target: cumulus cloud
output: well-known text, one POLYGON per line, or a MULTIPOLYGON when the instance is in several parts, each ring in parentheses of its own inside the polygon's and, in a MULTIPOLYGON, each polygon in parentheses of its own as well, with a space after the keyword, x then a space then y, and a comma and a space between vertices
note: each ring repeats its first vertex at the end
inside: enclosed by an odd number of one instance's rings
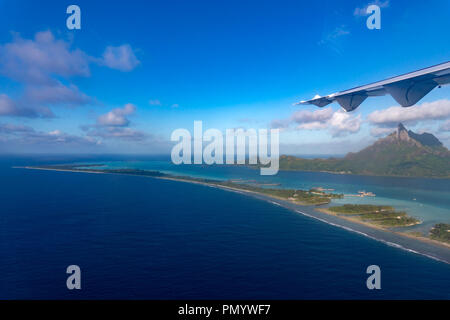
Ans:
POLYGON ((36 104, 64 105, 73 106, 84 105, 93 102, 94 100, 79 90, 77 86, 71 84, 68 86, 63 85, 63 84, 59 82, 54 85, 31 86, 26 88, 24 97, 29 103, 36 104))
POLYGON ((129 125, 129 121, 127 117, 125 117, 134 113, 136 109, 135 105, 128 103, 130 104, 126 104, 123 108, 116 108, 107 113, 102 115, 98 117, 97 122, 99 125, 106 126, 117 126, 121 127, 129 125))
POLYGON ((366 16, 367 14, 367 8, 371 5, 376 5, 380 7, 381 8, 385 8, 389 7, 389 0, 381 1, 382 0, 377 0, 371 2, 364 7, 362 8, 357 7, 354 11, 354 16, 366 16))
POLYGON ((92 137, 71 135, 60 131, 61 130, 55 130, 47 132, 41 131, 37 131, 31 127, 27 126, 7 123, 0 123, 0 133, 2 133, 3 142, 30 145, 30 144, 39 145, 47 145, 45 146, 54 145, 77 146, 83 145, 84 146, 91 145, 89 146, 97 145, 101 142, 92 137))
POLYGON ((56 75, 68 78, 72 76, 90 76, 89 63, 89 58, 85 53, 77 49, 71 50, 69 43, 62 40, 56 40, 50 30, 36 33, 34 39, 23 39, 17 34, 12 42, 0 46, 0 73, 10 78, 24 83, 43 84, 48 84, 56 82, 51 76, 56 75))
POLYGON ((21 117, 27 117, 31 118, 42 117, 50 118, 54 116, 53 112, 47 107, 43 106, 35 106, 30 104, 26 104, 24 100, 16 101, 5 94, 0 94, 0 116, 21 117))
POLYGON ((105 50, 103 54, 102 61, 103 64, 110 68, 115 69, 122 71, 129 71, 133 70, 136 66, 140 64, 140 61, 136 57, 130 45, 129 44, 125 44, 117 47, 112 46, 108 46, 105 50))
POLYGON ((95 100, 82 92, 73 84, 69 82, 74 77, 90 77, 90 64, 95 63, 123 71, 131 71, 139 62, 128 44, 117 47, 106 47, 102 58, 95 58, 78 49, 73 49, 71 43, 62 39, 57 39, 51 31, 42 31, 36 33, 33 39, 25 39, 15 33, 11 42, 0 45, 0 74, 23 85, 23 92, 13 100, 3 94, 0 103, 0 116, 39 117, 54 117, 53 113, 49 108, 55 106, 79 106, 95 102, 95 100))
POLYGON ((14 99, 5 94, 0 93, 0 116, 26 117, 33 118, 53 118, 55 114, 51 111, 50 106, 70 106, 72 107, 84 105, 95 102, 95 100, 83 93, 74 85, 66 86, 58 82, 53 85, 32 85, 26 86, 23 92, 18 98, 14 99))
POLYGON ((328 120, 332 117, 334 112, 332 108, 327 108, 323 109, 320 109, 312 111, 306 110, 301 110, 294 113, 291 118, 295 122, 300 124, 305 123, 320 122, 324 122, 328 120))
POLYGON ((450 100, 443 99, 432 102, 426 102, 421 104, 406 108, 398 106, 394 106, 383 110, 378 110, 371 113, 367 118, 370 123, 379 126, 394 126, 401 122, 410 124, 414 124, 420 121, 439 120, 444 120, 450 116, 450 100))
POLYGON ((352 116, 348 113, 342 110, 339 110, 335 112, 330 120, 328 120, 328 125, 331 127, 330 130, 333 136, 342 136, 351 133, 355 133, 359 132, 361 125, 362 120, 360 115, 352 116))
POLYGON ((318 130, 325 129, 329 131, 333 137, 342 136, 351 133, 355 133, 359 131, 361 126, 362 121, 360 115, 354 116, 342 110, 335 111, 330 107, 328 108, 320 109, 312 111, 306 110, 301 110, 294 113, 289 119, 283 119, 273 120, 271 124, 273 128, 286 128, 294 124, 296 129, 301 130, 318 130))
POLYGON ((79 49, 72 49, 69 42, 56 39, 50 31, 36 32, 34 39, 25 39, 16 34, 11 42, 0 46, 0 74, 24 85, 24 91, 17 99, 8 101, 3 94, 1 115, 28 117, 54 117, 48 105, 66 105, 75 106, 89 103, 93 100, 83 93, 73 84, 65 85, 58 79, 63 78, 68 79, 75 76, 82 76, 86 77, 90 75, 89 65, 90 57, 79 49))
POLYGON ((129 127, 130 121, 126 116, 132 115, 136 110, 136 106, 128 102, 124 107, 113 109, 107 113, 99 116, 95 125, 87 125, 80 127, 87 132, 87 136, 94 137, 98 137, 104 139, 117 139, 135 141, 144 141, 149 136, 146 133, 129 127))

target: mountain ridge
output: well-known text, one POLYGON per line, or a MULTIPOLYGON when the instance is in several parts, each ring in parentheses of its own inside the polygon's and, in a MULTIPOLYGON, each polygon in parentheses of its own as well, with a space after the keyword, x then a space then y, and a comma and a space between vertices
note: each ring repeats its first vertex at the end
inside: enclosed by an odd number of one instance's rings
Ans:
POLYGON ((379 139, 371 145, 355 153, 348 153, 344 158, 316 159, 306 159, 289 156, 280 156, 280 170, 286 170, 313 171, 324 171, 333 173, 388 176, 420 177, 443 178, 450 178, 450 152, 432 133, 425 133, 417 134, 410 130, 408 131, 402 123, 399 123, 397 130, 385 137, 379 139))

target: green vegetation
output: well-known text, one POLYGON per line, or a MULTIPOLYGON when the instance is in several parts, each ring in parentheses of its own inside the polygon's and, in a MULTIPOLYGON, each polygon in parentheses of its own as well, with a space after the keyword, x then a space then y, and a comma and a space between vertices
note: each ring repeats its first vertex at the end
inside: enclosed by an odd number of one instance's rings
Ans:
POLYGON ((339 215, 348 215, 359 219, 363 221, 369 222, 374 224, 386 227, 395 227, 408 226, 420 223, 419 220, 416 219, 407 215, 406 212, 402 212, 396 211, 393 207, 389 206, 365 205, 350 204, 346 204, 341 206, 335 206, 328 208, 328 210, 339 215))
POLYGON ((448 243, 450 243, 450 224, 439 223, 434 226, 430 231, 430 238, 436 240, 448 243))
POLYGON ((393 133, 386 137, 377 141, 372 145, 356 153, 349 153, 343 158, 315 159, 306 159, 289 156, 280 156, 280 170, 318 171, 347 174, 418 177, 450 178, 450 151, 445 148, 433 135, 425 133, 418 135, 411 131, 407 131, 401 124, 398 131, 393 133))
POLYGON ((389 146, 380 151, 364 150, 354 154, 348 154, 345 158, 315 159, 304 159, 291 156, 280 156, 280 170, 317 171, 344 174, 377 175, 384 176, 425 177, 440 178, 450 178, 450 155, 439 155, 431 153, 422 152, 412 147, 389 146))
POLYGON ((179 176, 168 176, 180 180, 192 181, 236 189, 258 193, 284 200, 291 201, 295 203, 306 205, 317 205, 328 204, 334 198, 342 198, 343 194, 336 194, 321 192, 314 189, 308 190, 300 190, 276 188, 266 188, 258 186, 225 181, 179 176))
POLYGON ((394 211, 394 208, 390 206, 370 205, 366 204, 362 205, 356 204, 345 204, 341 206, 338 206, 330 207, 329 210, 339 214, 353 215, 368 214, 375 212, 392 211, 394 211))
POLYGON ((91 167, 101 167, 101 164, 91 164, 75 165, 66 164, 62 165, 51 165, 36 167, 35 168, 49 169, 60 170, 65 170, 85 172, 102 173, 106 173, 125 174, 134 175, 151 176, 156 177, 169 176, 165 174, 158 171, 154 171, 138 169, 131 169, 127 168, 119 169, 91 169, 91 167))

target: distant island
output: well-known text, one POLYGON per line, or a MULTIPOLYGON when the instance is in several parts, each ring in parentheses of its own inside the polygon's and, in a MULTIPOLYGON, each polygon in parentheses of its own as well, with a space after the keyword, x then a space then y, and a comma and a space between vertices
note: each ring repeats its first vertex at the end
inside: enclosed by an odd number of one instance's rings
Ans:
POLYGON ((354 153, 349 153, 343 158, 315 159, 307 159, 284 155, 280 157, 280 170, 314 171, 347 174, 412 177, 450 178, 450 152, 433 134, 427 133, 418 134, 406 129, 403 124, 400 123, 397 130, 393 132, 386 137, 378 140, 373 144, 358 152, 354 153))

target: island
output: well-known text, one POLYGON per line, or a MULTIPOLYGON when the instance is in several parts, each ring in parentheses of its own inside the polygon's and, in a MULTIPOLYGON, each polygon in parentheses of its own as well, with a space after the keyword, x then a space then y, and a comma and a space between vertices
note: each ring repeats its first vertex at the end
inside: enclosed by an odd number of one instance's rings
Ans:
POLYGON ((434 226, 430 231, 430 235, 429 235, 431 239, 444 242, 450 244, 450 224, 439 223, 434 226))
POLYGON ((263 187, 265 184, 256 183, 242 183, 236 180, 226 180, 228 181, 200 178, 185 176, 180 176, 163 173, 159 171, 123 168, 124 169, 99 169, 104 165, 100 164, 84 164, 80 165, 74 164, 66 164, 62 165, 53 165, 28 167, 26 168, 49 170, 83 172, 98 173, 121 174, 155 177, 163 179, 182 181, 220 187, 240 191, 257 193, 266 195, 278 199, 287 201, 301 205, 320 205, 329 204, 332 199, 343 198, 343 194, 328 193, 319 188, 313 188, 309 190, 274 188, 263 187))
POLYGON ((406 212, 402 212, 396 211, 392 206, 386 206, 363 204, 345 204, 340 206, 334 206, 324 209, 316 209, 326 213, 345 217, 351 220, 372 224, 382 228, 399 227, 407 227, 422 223, 420 221, 407 215, 406 212))
POLYGON ((285 155, 280 156, 280 170, 291 171, 306 171, 325 172, 337 174, 350 174, 376 176, 417 177, 440 178, 450 178, 450 151, 433 135, 429 133, 418 134, 408 130, 400 123, 397 130, 385 137, 378 140, 371 145, 358 152, 353 153, 349 153, 342 158, 308 159, 285 155))
MULTIPOLYGON (((78 172, 100 174, 109 174, 130 175, 198 184, 249 195, 286 208, 295 212, 365 235, 375 239, 387 239, 382 241, 391 245, 393 240, 403 244, 398 247, 405 248, 413 244, 406 241, 407 238, 417 240, 422 244, 413 245, 415 249, 409 250, 450 264, 450 224, 438 223, 425 235, 421 232, 409 230, 406 228, 422 223, 414 217, 408 216, 406 212, 398 211, 393 207, 388 205, 354 204, 346 204, 335 206, 330 206, 332 199, 343 199, 345 195, 336 193, 326 192, 334 190, 317 187, 306 190, 277 188, 273 188, 274 184, 262 184, 255 181, 235 180, 218 180, 169 174, 154 170, 146 170, 131 168, 120 168, 114 169, 108 168, 102 164, 65 164, 61 165, 31 166, 19 168, 43 170, 78 172)), ((360 191, 359 195, 366 196, 376 196, 367 192, 360 191)))

